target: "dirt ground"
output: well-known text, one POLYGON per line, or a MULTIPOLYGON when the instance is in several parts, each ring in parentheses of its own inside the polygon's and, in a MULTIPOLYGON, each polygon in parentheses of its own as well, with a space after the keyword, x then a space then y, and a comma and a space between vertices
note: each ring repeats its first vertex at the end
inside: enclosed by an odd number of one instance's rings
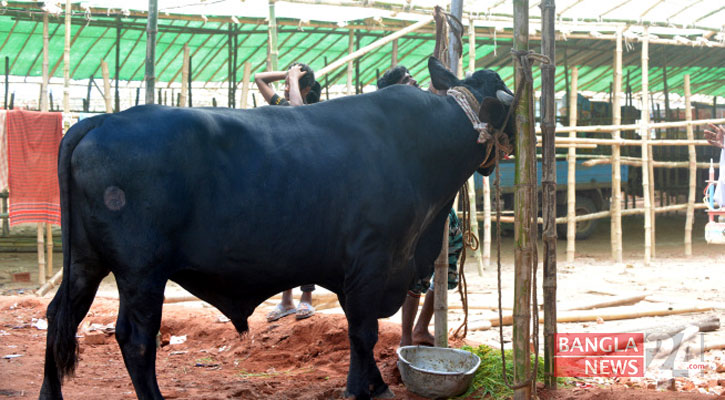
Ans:
MULTIPOLYGON (((346 322, 338 306, 326 304, 313 318, 300 321, 288 318, 269 324, 263 319, 275 301, 262 304, 250 319, 250 333, 241 337, 218 311, 201 302, 165 304, 162 326, 162 346, 157 353, 157 374, 162 392, 167 399, 337 399, 342 397, 349 360, 346 322)), ((577 258, 571 266, 565 262, 565 241, 558 241, 558 308, 562 310, 623 295, 648 294, 647 299, 634 306, 639 309, 693 307, 708 307, 712 311, 670 316, 558 324, 559 332, 614 332, 631 331, 650 326, 684 323, 711 315, 725 317, 725 290, 722 277, 725 267, 725 246, 710 246, 703 242, 703 218, 698 218, 694 233, 694 258, 684 259, 682 242, 684 218, 681 214, 657 217, 657 255, 648 267, 642 264, 642 219, 625 218, 624 239, 625 264, 618 265, 610 261, 608 220, 602 220, 601 227, 591 239, 577 242, 577 258)), ((12 274, 30 271, 32 282, 36 279, 37 267, 35 255, 31 253, 0 253, 0 398, 37 398, 42 378, 45 330, 41 329, 46 307, 53 293, 40 298, 32 294, 37 285, 12 281, 12 274)), ((67 399, 132 399, 135 395, 112 332, 118 305, 113 279, 105 280, 93 307, 78 331, 81 354, 76 376, 65 383, 64 393, 67 399)), ((540 399, 676 399, 725 398, 725 351, 716 348, 695 359, 699 368, 669 382, 666 368, 653 366, 644 378, 620 379, 589 378, 575 381, 572 386, 555 391, 538 390, 540 399)), ((476 263, 469 259, 466 270, 469 287, 470 321, 471 326, 496 316, 497 293, 495 260, 479 277, 476 263)), ((380 339, 374 353, 384 378, 398 399, 420 399, 405 389, 397 370, 395 353, 400 337, 398 314, 380 323, 380 339)), ((509 236, 502 245, 503 312, 513 303, 513 240, 509 236)), ((470 331, 466 341, 472 344, 482 343, 499 346, 498 329, 470 331)), ((449 292, 449 328, 457 328, 463 315, 455 306, 461 303, 456 292, 449 292)), ((699 337, 705 345, 725 342, 725 328, 699 337)), ((185 292, 171 282, 167 288, 167 297, 179 297, 185 292)), ((505 327, 504 345, 510 347, 511 327, 505 327)), ((329 296, 322 288, 314 293, 319 299, 329 296)), ((54 263, 56 271, 60 267, 61 255, 56 253, 54 263)), ((451 344, 458 347, 465 342, 458 340, 451 344)))

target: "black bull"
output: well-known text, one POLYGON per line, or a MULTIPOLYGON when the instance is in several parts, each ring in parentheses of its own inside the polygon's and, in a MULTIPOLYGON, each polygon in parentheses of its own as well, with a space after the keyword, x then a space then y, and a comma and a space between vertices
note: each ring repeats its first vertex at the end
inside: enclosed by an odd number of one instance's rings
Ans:
MULTIPOLYGON (((377 338, 377 319, 396 313, 415 279, 430 274, 439 251, 446 216, 458 189, 485 160, 485 146, 476 143, 478 134, 456 101, 401 84, 374 93, 348 97, 306 107, 268 107, 245 111, 222 109, 182 109, 153 106, 136 107, 120 113, 95 117, 75 124, 62 141, 59 158, 64 266, 64 279, 47 312, 49 324, 41 399, 61 399, 61 380, 76 367, 76 330, 89 308, 102 278, 113 271, 121 298, 115 334, 139 399, 162 399, 155 376, 155 337, 160 327, 164 289, 170 279, 223 312, 240 332, 248 330, 247 318, 260 303, 276 293, 303 284, 316 283, 336 293, 347 317, 352 352, 346 391, 360 400, 388 392, 372 355, 377 338)), ((480 71, 460 82, 433 58, 428 65, 436 88, 464 85, 480 100, 508 90, 495 71, 480 71)), ((485 120, 500 127, 508 107, 488 98, 481 113, 485 120)), ((511 122, 505 131, 512 137, 511 122)))

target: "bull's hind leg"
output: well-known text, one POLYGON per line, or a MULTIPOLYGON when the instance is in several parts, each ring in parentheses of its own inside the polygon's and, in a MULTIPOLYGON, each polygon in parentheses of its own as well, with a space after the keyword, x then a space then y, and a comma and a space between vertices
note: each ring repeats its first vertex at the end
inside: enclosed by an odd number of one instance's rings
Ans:
POLYGON ((78 256, 71 256, 70 274, 67 270, 62 282, 47 310, 48 328, 46 342, 44 377, 40 392, 39 398, 43 400, 50 399, 62 399, 61 386, 62 377, 72 373, 75 367, 77 343, 75 337, 78 326, 89 310, 101 281, 108 274, 108 270, 102 267, 96 262, 92 262, 86 259, 82 262, 78 261, 78 256))
POLYGON ((156 347, 156 335, 160 328, 163 302, 164 289, 166 282, 165 278, 154 281, 151 279, 126 281, 123 277, 117 277, 120 296, 120 306, 116 329, 116 336, 122 352, 123 358, 139 400, 155 399, 163 399, 158 386, 155 371, 156 347))

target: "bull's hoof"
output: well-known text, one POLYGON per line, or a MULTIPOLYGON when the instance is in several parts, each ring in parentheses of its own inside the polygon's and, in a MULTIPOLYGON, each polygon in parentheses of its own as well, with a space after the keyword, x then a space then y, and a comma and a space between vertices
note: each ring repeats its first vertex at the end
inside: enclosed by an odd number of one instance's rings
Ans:
POLYGON ((373 391, 372 395, 365 394, 356 396, 351 393, 346 389, 344 393, 344 398, 359 400, 378 399, 391 399, 396 398, 394 394, 387 385, 383 385, 377 389, 373 391))
POLYGON ((376 399, 391 399, 395 398, 395 396, 393 392, 386 385, 381 389, 383 390, 378 390, 373 394, 373 398, 376 399))
POLYGON ((367 394, 355 395, 351 393, 346 389, 344 393, 344 398, 348 399, 359 400, 370 400, 372 399, 369 394, 367 394))

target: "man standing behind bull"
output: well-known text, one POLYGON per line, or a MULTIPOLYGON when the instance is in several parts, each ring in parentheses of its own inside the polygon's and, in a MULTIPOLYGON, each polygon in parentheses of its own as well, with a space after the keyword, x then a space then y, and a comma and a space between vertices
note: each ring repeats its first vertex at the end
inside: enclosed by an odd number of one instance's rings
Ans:
MULTIPOLYGON (((308 65, 300 63, 293 63, 287 71, 276 71, 264 72, 255 74, 255 82, 261 94, 270 105, 293 106, 315 103, 319 101, 321 90, 320 84, 315 81, 314 72, 308 65), (281 80, 285 80, 284 93, 284 98, 280 97, 274 90, 270 83, 281 80)), ((280 302, 267 316, 267 321, 271 322, 295 313, 297 320, 303 319, 313 316, 316 310, 311 303, 311 293, 316 289, 314 284, 300 286, 302 293, 298 307, 294 306, 291 289, 284 291, 280 302)))
MULTIPOLYGON (((434 338, 428 329, 434 310, 434 293, 431 276, 418 280, 412 289, 408 291, 407 295, 402 307, 401 338, 400 346, 405 346, 414 344, 434 346, 434 338), (413 327, 418 310, 419 300, 425 292, 425 299, 417 322, 413 327)), ((451 209, 449 215, 448 260, 449 264, 448 275, 448 290, 454 289, 458 283, 457 263, 463 248, 462 234, 459 220, 454 209, 451 209)), ((405 66, 399 65, 384 73, 377 82, 378 89, 397 84, 419 87, 417 82, 412 76, 405 66)))

